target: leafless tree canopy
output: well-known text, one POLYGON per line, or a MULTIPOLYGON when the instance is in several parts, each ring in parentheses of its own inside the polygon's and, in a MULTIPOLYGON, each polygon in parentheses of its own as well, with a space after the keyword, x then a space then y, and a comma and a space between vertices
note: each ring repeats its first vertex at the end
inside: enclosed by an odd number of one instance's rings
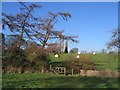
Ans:
POLYGON ((119 50, 120 46, 120 36, 119 38, 120 33, 120 29, 115 29, 115 31, 114 29, 112 33, 111 42, 110 40, 107 44, 108 48, 111 48, 109 49, 114 48, 118 48, 119 50))
POLYGON ((56 30, 54 29, 54 25, 58 22, 58 18, 59 16, 62 17, 63 20, 68 20, 68 18, 71 18, 71 14, 67 13, 63 13, 59 12, 56 13, 48 12, 48 17, 44 18, 39 17, 35 17, 33 14, 33 11, 36 9, 41 8, 41 6, 36 4, 32 4, 28 5, 28 4, 23 2, 19 2, 19 3, 21 6, 20 8, 21 12, 15 15, 9 15, 3 12, 2 15, 2 28, 5 30, 7 26, 11 32, 20 36, 19 45, 22 45, 23 44, 25 40, 32 40, 36 42, 39 42, 42 47, 45 48, 45 46, 51 44, 47 42, 50 40, 55 39, 62 39, 66 40, 64 39, 71 40, 73 42, 78 42, 75 38, 78 36, 69 36, 63 35, 64 30, 56 30))

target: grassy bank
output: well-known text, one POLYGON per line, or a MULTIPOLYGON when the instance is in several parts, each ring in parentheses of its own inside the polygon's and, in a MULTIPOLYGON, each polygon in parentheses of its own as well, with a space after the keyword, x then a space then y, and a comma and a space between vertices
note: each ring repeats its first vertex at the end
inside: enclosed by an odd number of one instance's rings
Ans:
MULTIPOLYGON (((118 57, 116 54, 116 58, 112 53, 111 55, 107 54, 98 54, 94 55, 90 54, 80 54, 80 59, 83 55, 85 57, 90 56, 95 63, 97 64, 97 68, 99 68, 101 70, 118 70, 118 57)), ((66 59, 71 56, 72 55, 74 55, 72 54, 60 54, 60 56, 58 58, 54 57, 54 54, 51 54, 50 57, 52 61, 50 62, 54 63, 57 62, 63 63, 61 62, 65 63, 63 62, 68 60, 66 59)), ((77 56, 77 54, 74 54, 75 55, 77 56)))
POLYGON ((35 74, 31 73, 27 74, 28 73, 21 74, 5 73, 7 74, 3 74, 3 79, 2 84, 3 82, 3 88, 118 88, 118 78, 114 78, 100 77, 84 77, 77 75, 69 76, 61 75, 45 74, 39 74, 33 73, 35 74))

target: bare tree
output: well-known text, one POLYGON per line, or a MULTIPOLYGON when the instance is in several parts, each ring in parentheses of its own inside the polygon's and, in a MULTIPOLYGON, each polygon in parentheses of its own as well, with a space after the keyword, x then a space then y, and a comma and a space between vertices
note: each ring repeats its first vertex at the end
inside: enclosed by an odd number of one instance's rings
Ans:
POLYGON ((26 40, 32 40, 36 42, 39 42, 42 47, 45 48, 45 46, 49 45, 49 41, 51 40, 58 39, 65 39, 70 40, 74 42, 78 42, 78 41, 74 39, 78 36, 69 36, 63 35, 64 30, 58 31, 59 30, 54 30, 54 26, 55 24, 58 20, 58 16, 61 16, 64 20, 68 20, 66 19, 71 18, 71 14, 67 13, 60 13, 62 12, 53 13, 49 12, 48 15, 48 17, 44 18, 39 17, 35 17, 33 14, 33 11, 38 8, 41 8, 41 6, 36 4, 32 4, 28 5, 27 4, 23 2, 19 2, 21 6, 20 8, 21 12, 19 14, 13 15, 8 15, 3 12, 2 15, 3 18, 2 19, 3 25, 2 26, 4 30, 7 25, 8 27, 9 28, 11 32, 20 36, 19 43, 20 47, 24 42, 26 40))
POLYGON ((20 2, 21 6, 21 12, 19 14, 13 15, 8 15, 4 13, 2 13, 3 17, 2 19, 3 25, 2 24, 4 30, 6 25, 7 26, 9 27, 7 28, 11 29, 9 30, 15 34, 19 35, 20 36, 20 40, 17 41, 19 41, 19 45, 23 44, 23 39, 30 38, 32 38, 30 36, 33 32, 34 27, 35 27, 34 23, 33 23, 29 21, 34 19, 34 18, 32 14, 32 12, 33 12, 35 8, 39 8, 41 6, 33 4, 32 4, 28 6, 24 3, 22 2, 20 2))
POLYGON ((115 49, 115 48, 119 49, 120 47, 120 40, 119 36, 120 32, 120 29, 115 29, 112 33, 111 42, 110 40, 107 44, 108 49, 115 49))

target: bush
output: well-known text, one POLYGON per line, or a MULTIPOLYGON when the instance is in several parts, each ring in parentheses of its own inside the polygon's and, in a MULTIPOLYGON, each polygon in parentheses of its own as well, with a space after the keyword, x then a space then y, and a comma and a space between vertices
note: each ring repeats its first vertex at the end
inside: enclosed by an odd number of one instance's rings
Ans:
POLYGON ((68 60, 66 63, 66 67, 68 71, 68 72, 72 69, 73 69, 75 73, 79 73, 80 69, 87 70, 92 70, 96 69, 95 62, 94 63, 91 56, 83 56, 85 55, 81 56, 79 57, 81 58, 76 58, 76 55, 74 54, 72 55, 70 55, 67 60, 68 60))
POLYGON ((25 58, 24 51, 15 45, 14 46, 10 46, 6 48, 8 49, 4 49, 2 55, 2 62, 3 70, 7 69, 6 70, 8 71, 12 69, 13 71, 14 69, 12 68, 17 68, 24 67, 24 63, 26 62, 25 58))
POLYGON ((49 54, 48 56, 47 51, 42 48, 31 47, 29 48, 28 48, 25 50, 26 60, 30 61, 29 66, 30 67, 34 68, 35 69, 42 69, 43 68, 48 69, 50 60, 49 54))
POLYGON ((70 53, 78 53, 78 48, 72 48, 70 51, 70 53))
POLYGON ((5 50, 3 51, 2 56, 3 66, 12 65, 13 66, 20 67, 23 63, 25 60, 25 56, 23 50, 16 46, 11 46, 9 47, 5 50))
POLYGON ((42 69, 47 70, 49 69, 49 65, 50 59, 48 53, 47 55, 47 51, 43 50, 42 48, 38 48, 34 47, 28 48, 25 50, 23 50, 16 46, 11 46, 6 49, 4 50, 3 51, 2 55, 3 53, 2 61, 3 65, 2 69, 3 67, 3 72, 5 71, 10 72, 8 71, 13 72, 24 72, 28 71, 29 72, 33 72, 37 71, 42 70, 42 69))

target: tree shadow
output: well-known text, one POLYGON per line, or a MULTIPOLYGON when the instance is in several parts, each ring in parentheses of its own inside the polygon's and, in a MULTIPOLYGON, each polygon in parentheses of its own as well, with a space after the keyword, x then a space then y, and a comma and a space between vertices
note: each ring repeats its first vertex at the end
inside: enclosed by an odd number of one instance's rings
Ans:
MULTIPOLYGON (((55 75, 57 76, 53 76, 43 77, 44 78, 40 77, 32 79, 32 77, 28 79, 24 80, 26 79, 22 80, 24 79, 21 80, 21 79, 14 81, 16 80, 8 80, 7 83, 6 81, 7 85, 3 85, 3 88, 8 88, 6 87, 13 88, 118 88, 118 78, 114 78, 100 77, 89 77, 73 76, 65 76, 61 75, 63 76, 58 75, 60 76, 55 75)), ((2 82, 5 83, 4 81, 2 82)), ((120 81, 120 78, 119 79, 120 81)))
MULTIPOLYGON (((60 77, 53 79, 55 78, 48 78, 51 79, 50 81, 56 80, 59 84, 54 85, 54 87, 59 88, 102 88, 100 87, 105 88, 118 88, 117 83, 118 85, 118 80, 114 78, 110 78, 96 77, 86 77, 74 76, 76 77, 72 76, 66 76, 68 77, 64 76, 66 77, 60 77)), ((49 85, 48 87, 50 87, 49 85)))

